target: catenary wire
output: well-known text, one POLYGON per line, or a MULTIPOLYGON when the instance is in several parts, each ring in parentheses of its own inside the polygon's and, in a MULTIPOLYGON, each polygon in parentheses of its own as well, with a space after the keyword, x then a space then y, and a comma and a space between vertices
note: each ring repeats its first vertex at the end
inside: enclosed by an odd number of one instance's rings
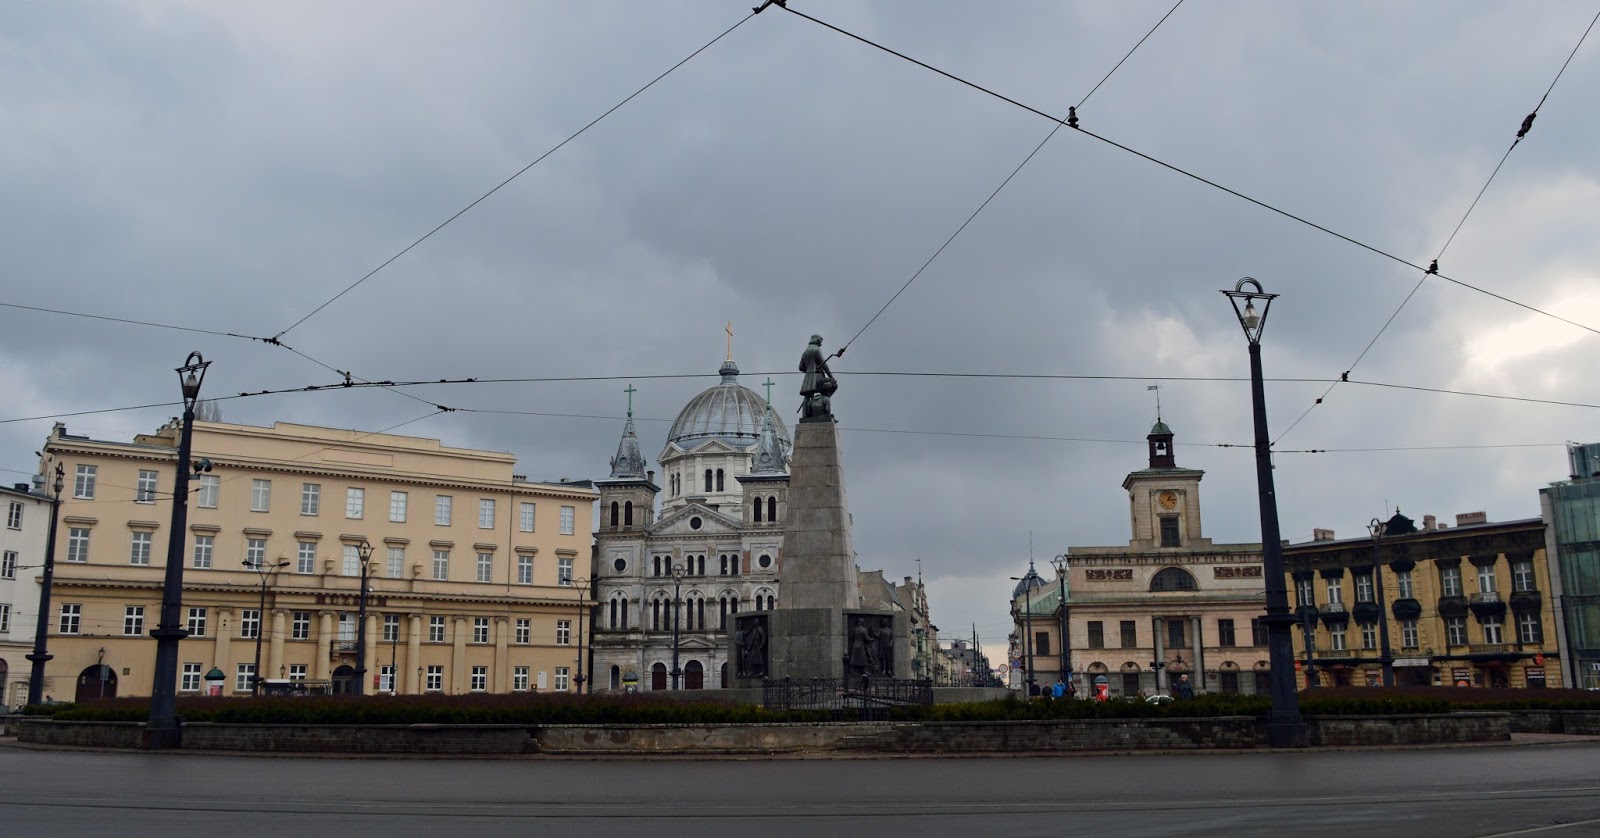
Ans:
POLYGON ((83 318, 97 320, 216 336, 229 337, 258 342, 271 343, 270 339, 251 335, 148 321, 94 314, 55 308, 0 302, 0 307, 83 318))
MULTIPOLYGON (((1049 132, 910 277, 850 339, 843 344, 836 354, 841 356, 940 256, 1028 164, 1060 130, 1066 124, 1058 121, 1049 132)), ((1179 0, 1094 86, 1078 103, 1073 110, 1084 105, 1088 100, 1178 8, 1184 0, 1179 0)))
MULTIPOLYGON (((1428 276, 1436 273, 1438 264, 1510 156, 1531 129, 1535 119, 1554 87, 1600 17, 1600 12, 1597 12, 1534 109, 1524 118, 1514 138, 1484 184, 1441 247, 1429 268, 1367 343, 1353 362, 1347 366, 1345 376, 1355 369, 1424 284, 1428 276)), ((1274 446, 1328 397, 1340 382, 1336 380, 1294 421, 1273 440, 1274 446)))
MULTIPOLYGON (((1123 151, 1284 217, 1310 227, 1365 250, 1419 271, 1430 270, 1404 258, 1226 186, 1220 183, 1157 158, 1075 124, 1075 120, 1061 118, 953 74, 863 37, 793 9, 784 8, 794 14, 985 94, 1052 121, 1065 124, 1081 134, 1123 151)), ((1435 276, 1462 287, 1599 335, 1600 330, 1447 275, 1434 271, 1435 276)))
POLYGON ((280 332, 273 336, 276 340, 311 318, 466 213, 598 123, 740 27, 755 15, 753 11, 604 112, 482 195, 422 236, 280 332))

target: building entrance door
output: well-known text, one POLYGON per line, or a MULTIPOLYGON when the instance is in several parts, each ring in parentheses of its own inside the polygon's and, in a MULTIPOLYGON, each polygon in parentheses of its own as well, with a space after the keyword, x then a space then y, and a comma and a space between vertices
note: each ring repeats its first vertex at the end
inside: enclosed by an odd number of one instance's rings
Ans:
POLYGON ((702 664, 698 661, 690 661, 685 669, 685 677, 684 688, 687 690, 700 690, 704 689, 704 672, 702 664))
POLYGON ((666 690, 668 685, 667 678, 667 669, 664 663, 657 663, 652 666, 651 673, 651 690, 666 690))
POLYGON ((81 702, 117 697, 117 675, 111 667, 101 664, 85 668, 78 676, 74 701, 81 702))
POLYGON ((346 665, 341 665, 332 672, 332 688, 334 694, 354 694, 355 671, 353 667, 346 665))

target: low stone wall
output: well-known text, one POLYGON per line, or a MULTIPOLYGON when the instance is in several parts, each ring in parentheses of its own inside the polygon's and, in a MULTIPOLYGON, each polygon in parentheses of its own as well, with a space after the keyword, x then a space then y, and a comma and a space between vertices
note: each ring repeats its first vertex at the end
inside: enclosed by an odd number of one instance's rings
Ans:
POLYGON ((1447 714, 1429 714, 1362 716, 1322 716, 1308 717, 1308 741, 1313 746, 1357 746, 1439 744, 1473 742, 1509 741, 1511 731, 1510 716, 1502 712, 1458 712, 1447 714))
MULTIPOLYGON (((1266 722, 1256 716, 979 722, 808 723, 724 725, 289 725, 192 723, 184 726, 183 748, 195 750, 453 755, 480 755, 532 753, 586 755, 668 755, 843 753, 941 754, 1022 753, 1060 753, 1096 751, 1251 749, 1266 746, 1266 722)), ((1308 717, 1308 740, 1315 746, 1406 745, 1510 740, 1509 714, 1472 712, 1446 715, 1350 716, 1308 717)), ((140 747, 143 724, 131 722, 71 722, 38 717, 18 720, 18 741, 35 744, 134 749, 140 747)))
POLYGON ((1508 711, 1512 732, 1592 735, 1600 735, 1600 710, 1555 710, 1522 709, 1508 711))

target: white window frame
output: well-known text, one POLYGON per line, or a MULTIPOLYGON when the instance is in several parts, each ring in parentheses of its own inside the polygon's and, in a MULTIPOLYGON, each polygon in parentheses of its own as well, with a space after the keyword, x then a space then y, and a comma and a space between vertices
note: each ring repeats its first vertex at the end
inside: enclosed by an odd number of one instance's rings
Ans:
POLYGON ((481 529, 493 529, 496 510, 496 504, 495 499, 489 498, 482 498, 479 505, 478 526, 481 529))
POLYGON ((1480 593, 1493 593, 1497 592, 1497 581, 1496 577, 1495 566, 1491 564, 1477 565, 1477 580, 1478 588, 1480 593))
POLYGON ((183 662, 179 689, 183 692, 199 692, 202 685, 202 664, 197 662, 183 662))
POLYGON ((521 502, 519 507, 520 531, 525 532, 535 532, 536 514, 536 504, 531 502, 521 502))
POLYGON ((1373 579, 1371 575, 1363 574, 1359 574, 1355 576, 1356 599, 1357 603, 1366 603, 1373 602, 1373 579))
POLYGON ((341 574, 348 577, 359 577, 361 562, 359 547, 353 544, 343 544, 341 574))
POLYGON ((320 516, 320 484, 307 482, 302 484, 301 507, 300 514, 304 516, 320 516))
POLYGON ((1333 651, 1347 651, 1347 635, 1345 626, 1338 624, 1334 624, 1329 627, 1330 639, 1330 649, 1333 651))
POLYGON ((516 618, 514 636, 514 643, 517 645, 529 645, 531 642, 531 619, 527 618, 516 618))
POLYGON ((308 664, 288 664, 288 679, 291 681, 303 681, 307 680, 308 674, 308 664))
POLYGON ((310 636, 310 611, 292 611, 291 616, 291 640, 308 640, 310 636))
POLYGON ((266 567, 266 539, 256 538, 247 538, 246 561, 252 569, 259 571, 266 567))
POLYGON ((68 563, 87 563, 89 555, 90 535, 90 528, 69 528, 68 548, 66 559, 68 563))
POLYGON ((435 502, 435 525, 440 526, 450 526, 452 522, 453 506, 453 495, 436 495, 435 502))
POLYGON ((0 579, 15 579, 19 560, 19 555, 17 551, 10 550, 6 550, 0 558, 0 579))
POLYGON ((271 492, 271 481, 267 479, 252 479, 250 511, 265 513, 270 512, 271 492))
POLYGON ((570 587, 574 585, 574 575, 573 570, 574 560, 570 557, 558 557, 557 561, 558 567, 558 585, 566 587, 570 587))
POLYGON ((527 692, 529 689, 529 666, 513 666, 512 692, 527 692))
POLYGON ((203 474, 198 476, 197 507, 215 509, 218 505, 220 482, 220 476, 212 474, 203 474))
POLYGON ((1402 648, 1419 648, 1419 643, 1418 622, 1415 620, 1402 620, 1401 625, 1402 648))
POLYGON ((1342 604, 1342 578, 1335 577, 1325 578, 1325 585, 1328 604, 1342 604))
POLYGON ((1442 569, 1441 576, 1441 586, 1442 596, 1462 596, 1462 578, 1459 567, 1447 567, 1442 569))
POLYGON ((11 605, 8 603, 0 603, 0 633, 6 633, 10 631, 11 611, 11 605))
POLYGON ((533 584, 534 564, 534 556, 527 554, 518 554, 518 584, 529 585, 533 584))
POLYGON ((58 635, 77 635, 81 633, 82 617, 82 603, 61 603, 58 622, 58 635))
POLYGON ((405 548, 401 546, 389 546, 387 550, 386 573, 387 577, 396 579, 403 578, 405 555, 405 548))
POLYGON ((129 564, 135 566, 150 566, 153 546, 153 534, 148 531, 135 531, 131 534, 130 545, 129 564))
POLYGON ((7 528, 13 530, 20 530, 22 526, 23 516, 23 503, 16 501, 10 501, 8 507, 8 511, 7 528))
POLYGON ((94 499, 97 477, 97 466, 88 464, 78 464, 75 470, 73 498, 90 500, 94 499))
POLYGON ((569 690, 569 667, 563 666, 555 667, 554 674, 554 690, 558 692, 563 692, 569 690))
POLYGON ((317 542, 300 541, 297 546, 296 572, 300 574, 312 574, 316 572, 316 558, 317 542))
POLYGON ((557 619, 556 624, 555 643, 559 646, 571 646, 572 625, 571 620, 565 619, 557 619))
POLYGON ((262 627, 261 623, 262 619, 261 610, 252 608, 240 610, 239 630, 241 639, 254 639, 261 634, 262 627))
POLYGON ((1447 646, 1461 646, 1466 645, 1466 617, 1445 617, 1445 625, 1447 646))
POLYGON ((389 522, 394 523, 405 523, 407 519, 408 496, 407 492, 391 490, 390 496, 389 522))
POLYGON ((1362 649, 1371 650, 1377 648, 1377 623, 1363 623, 1360 625, 1362 640, 1362 649))
POLYGON ((381 664, 379 668, 379 691, 392 693, 396 691, 394 685, 395 673, 396 667, 389 664, 381 664))
POLYGON ((144 634, 145 607, 141 605, 130 605, 125 607, 123 635, 136 637, 144 634))
POLYGON ((478 552, 476 555, 476 580, 481 583, 492 581, 493 569, 493 554, 486 552, 478 552))
POLYGON ((1397 581, 1397 597, 1401 599, 1409 599, 1413 598, 1413 579, 1411 571, 1401 571, 1396 573, 1397 581))
POLYGON ((487 689, 487 666, 472 666, 470 673, 469 690, 473 692, 485 692, 487 689))
POLYGON ((364 488, 350 487, 347 489, 346 504, 346 519, 361 520, 364 514, 364 488))
POLYGON ((559 531, 561 535, 573 535, 575 524, 575 507, 571 506, 562 506, 560 509, 560 529, 559 531))
POLYGON ((448 581, 449 575, 449 550, 433 550, 432 575, 432 579, 436 581, 448 581))
POLYGON ((192 558, 192 567, 196 569, 209 569, 213 567, 214 551, 214 535, 196 534, 192 558))
POLYGON ((490 641, 490 625, 488 617, 474 617, 472 631, 472 643, 479 645, 488 644, 490 641))
POLYGON ((255 675, 255 664, 251 662, 237 664, 236 671, 236 675, 235 692, 249 692, 255 675))
POLYGON ((135 503, 150 504, 155 503, 158 487, 158 472, 154 470, 140 469, 137 475, 135 503))
POLYGON ((189 607, 187 615, 186 628, 190 637, 205 637, 207 630, 207 607, 189 607))
POLYGON ((1512 581, 1512 592, 1527 592, 1536 590, 1537 581, 1532 561, 1517 561, 1511 563, 1512 581))
POLYGON ((1504 635, 1502 617, 1492 615, 1483 617, 1481 621, 1481 630, 1485 644, 1495 645, 1504 644, 1504 635))
POLYGON ((430 616, 429 621, 429 627, 428 642, 433 643, 442 643, 447 642, 447 625, 444 616, 430 616))
POLYGON ((443 665, 429 665, 426 670, 425 691, 430 692, 443 692, 443 665))
POLYGON ((1518 640, 1524 644, 1535 644, 1542 643, 1542 621, 1538 613, 1531 611, 1517 613, 1516 621, 1518 640))
POLYGON ((382 642, 391 643, 397 643, 399 639, 401 622, 400 615, 394 614, 383 614, 382 635, 382 642))

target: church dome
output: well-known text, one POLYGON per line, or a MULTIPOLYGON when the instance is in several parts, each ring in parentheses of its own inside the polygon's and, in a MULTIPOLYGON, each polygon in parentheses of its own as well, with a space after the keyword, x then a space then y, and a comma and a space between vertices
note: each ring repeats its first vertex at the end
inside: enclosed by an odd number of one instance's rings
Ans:
MULTIPOLYGON (((720 367, 721 382, 693 397, 682 410, 672 425, 667 442, 685 450, 710 439, 715 439, 736 447, 747 448, 759 442, 767 404, 761 396, 737 382, 739 371, 735 363, 729 359, 720 367)), ((785 452, 792 448, 792 441, 782 420, 774 413, 772 418, 774 431, 785 452)))
POLYGON ((1012 597, 1014 599, 1023 596, 1024 592, 1036 591, 1045 586, 1045 581, 1036 571, 1031 562, 1026 575, 1020 579, 1014 589, 1012 597))

